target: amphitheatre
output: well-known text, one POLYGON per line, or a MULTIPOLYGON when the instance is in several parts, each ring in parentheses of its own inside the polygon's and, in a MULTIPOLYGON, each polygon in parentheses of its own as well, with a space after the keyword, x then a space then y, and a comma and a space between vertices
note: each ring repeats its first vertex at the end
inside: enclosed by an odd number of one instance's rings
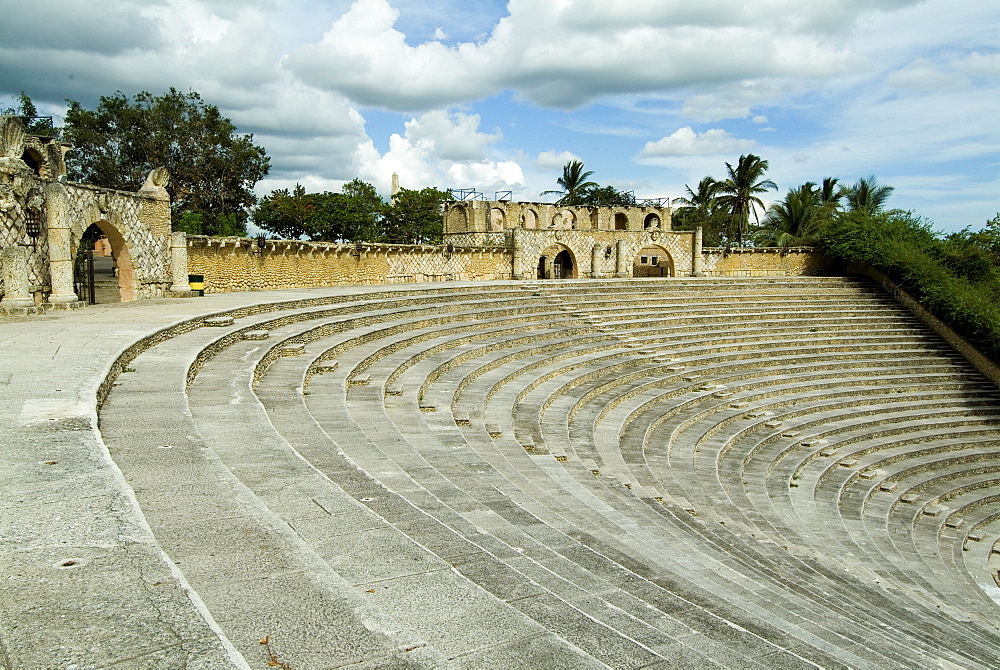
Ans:
POLYGON ((162 172, 136 195, 59 182, 58 153, 8 132, 0 161, 4 296, 0 324, 3 586, 0 590, 0 660, 10 668, 988 668, 1000 659, 1000 395, 995 368, 879 278, 824 265, 810 250, 701 249, 698 233, 671 231, 668 209, 565 210, 527 203, 467 203, 448 206, 445 245, 411 247, 196 238, 171 233, 162 172), (70 260, 91 224, 107 235, 118 268, 115 301, 83 306, 74 286, 70 260), (205 276, 205 296, 190 291, 188 272, 205 276), (32 236, 26 224, 39 216, 44 225, 32 236))

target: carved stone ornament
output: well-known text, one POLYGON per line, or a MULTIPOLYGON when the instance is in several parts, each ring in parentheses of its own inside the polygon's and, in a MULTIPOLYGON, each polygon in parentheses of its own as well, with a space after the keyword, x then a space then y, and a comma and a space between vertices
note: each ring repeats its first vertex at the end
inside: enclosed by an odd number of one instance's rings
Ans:
POLYGON ((165 188, 169 182, 169 173, 167 169, 161 166, 156 168, 150 172, 147 180, 152 182, 153 185, 159 188, 165 188))
POLYGON ((661 235, 660 231, 656 230, 649 232, 649 236, 650 240, 654 241, 654 242, 659 240, 661 236, 661 235))
POLYGON ((8 158, 15 158, 19 160, 24 151, 25 135, 23 126, 19 118, 15 116, 4 115, 0 117, 0 156, 8 158))
POLYGON ((169 171, 164 167, 157 167, 150 172, 139 192, 154 195, 161 198, 167 198, 169 197, 165 187, 169 182, 169 171))
POLYGON ((97 198, 97 204, 99 209, 102 214, 106 214, 110 210, 109 197, 107 193, 100 193, 97 198))

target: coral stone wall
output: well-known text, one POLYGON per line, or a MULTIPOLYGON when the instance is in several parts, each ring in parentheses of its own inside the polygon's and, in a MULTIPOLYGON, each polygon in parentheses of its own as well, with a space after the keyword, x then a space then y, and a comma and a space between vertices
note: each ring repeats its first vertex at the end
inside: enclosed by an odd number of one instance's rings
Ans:
POLYGON ((254 239, 188 236, 188 267, 191 274, 204 275, 206 292, 250 291, 344 285, 380 284, 434 281, 511 279, 510 259, 506 249, 494 247, 455 247, 448 245, 361 245, 281 240, 268 240, 262 250, 254 239))
MULTIPOLYGON (((499 233, 474 233, 450 235, 446 245, 356 245, 269 239, 261 249, 255 239, 187 236, 188 272, 204 276, 206 292, 258 291, 288 288, 462 280, 537 279, 541 258, 547 259, 549 273, 555 256, 565 250, 572 260, 571 278, 636 276, 642 256, 657 256, 666 276, 691 276, 693 269, 693 233, 661 231, 537 231, 517 229, 499 233)), ((820 256, 808 248, 788 249, 706 249, 703 258, 703 273, 710 276, 767 276, 825 274, 827 269, 820 256)))
POLYGON ((703 274, 707 276, 787 276, 819 275, 840 274, 831 268, 820 254, 810 247, 797 247, 793 248, 707 248, 703 249, 703 274))

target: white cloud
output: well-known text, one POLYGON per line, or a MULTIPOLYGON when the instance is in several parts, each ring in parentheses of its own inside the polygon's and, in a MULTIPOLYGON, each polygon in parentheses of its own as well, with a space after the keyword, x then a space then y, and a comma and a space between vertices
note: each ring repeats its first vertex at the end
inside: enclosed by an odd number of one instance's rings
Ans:
POLYGON ((508 190, 524 187, 524 176, 519 165, 511 160, 491 160, 487 155, 487 147, 501 138, 499 133, 488 134, 478 131, 479 116, 456 112, 432 111, 406 122, 404 134, 391 134, 389 141, 389 150, 381 156, 371 145, 362 150, 360 174, 386 193, 391 173, 398 173, 401 187, 415 189, 431 186, 442 188, 458 188, 473 187, 485 190, 508 190))
POLYGON ((408 121, 405 125, 407 138, 412 142, 427 144, 429 149, 439 158, 449 160, 471 160, 484 158, 487 146, 502 139, 502 135, 499 131, 491 134, 479 132, 480 116, 456 112, 452 113, 442 110, 437 110, 422 114, 419 118, 408 121))
POLYGON ((768 122, 768 118, 763 115, 756 115, 750 120, 756 124, 764 124, 768 122))
POLYGON ((550 170, 557 169, 561 170, 564 165, 573 161, 582 161, 578 156, 569 151, 556 152, 554 151, 543 151, 536 156, 534 163, 539 170, 550 170))
POLYGON ((702 156, 727 154, 745 152, 754 148, 757 143, 753 140, 736 138, 723 129, 710 129, 700 134, 693 131, 691 127, 683 127, 663 139, 653 142, 648 142, 643 148, 640 154, 642 158, 650 159, 681 156, 702 156))
POLYGON ((890 73, 886 78, 886 83, 892 86, 917 90, 945 90, 963 88, 968 82, 966 77, 953 73, 945 72, 926 59, 920 58, 901 69, 890 73))
MULTIPOLYGON (((684 88, 709 82, 722 83, 794 76, 823 77, 845 73, 859 62, 855 55, 830 38, 818 17, 827 15, 824 10, 789 9, 790 1, 757 4, 750 13, 740 2, 718 2, 712 11, 690 10, 675 2, 627 4, 609 0, 575 3, 558 0, 512 0, 508 5, 509 15, 498 20, 487 40, 447 46, 436 40, 410 45, 396 26, 400 13, 386 0, 355 0, 348 12, 335 21, 319 42, 302 46, 288 59, 288 66, 310 84, 343 92, 361 105, 400 110, 417 110, 453 105, 511 90, 542 104, 562 108, 577 107, 604 96, 684 88), (788 13, 810 20, 787 20, 788 13)), ((845 14, 856 17, 865 10, 856 7, 845 14)))

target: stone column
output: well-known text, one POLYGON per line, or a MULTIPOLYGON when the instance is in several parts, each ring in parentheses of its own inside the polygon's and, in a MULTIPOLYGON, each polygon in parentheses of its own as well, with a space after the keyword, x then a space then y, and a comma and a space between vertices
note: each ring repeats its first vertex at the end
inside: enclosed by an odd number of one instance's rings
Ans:
POLYGON ((692 247, 692 276, 703 276, 703 271, 702 265, 703 259, 703 230, 701 226, 697 226, 694 232, 692 247))
POLYGON ((601 257, 603 254, 603 245, 595 244, 592 249, 592 254, 591 263, 592 267, 591 276, 593 278, 599 278, 601 271, 601 257))
POLYGON ((29 290, 28 253, 27 249, 17 246, 5 248, 0 254, 0 263, 4 284, 4 296, 0 304, 0 308, 9 309, 20 309, 34 306, 34 302, 29 290))
POLYGON ((171 274, 172 284, 169 290, 172 292, 190 292, 191 290, 188 280, 188 265, 186 233, 181 231, 171 233, 170 261, 171 265, 171 274))
POLYGON ((79 298, 75 293, 73 281, 73 260, 71 256, 70 223, 70 205, 69 198, 64 186, 56 181, 45 184, 45 193, 47 228, 49 251, 49 268, 51 287, 49 302, 53 304, 64 304, 78 302, 79 298))
POLYGON ((623 238, 616 241, 616 277, 620 278, 631 277, 628 267, 632 259, 628 257, 627 250, 627 242, 623 238))
POLYGON ((524 254, 522 229, 516 228, 512 230, 512 279, 517 280, 522 280, 526 278, 524 270, 524 254))

